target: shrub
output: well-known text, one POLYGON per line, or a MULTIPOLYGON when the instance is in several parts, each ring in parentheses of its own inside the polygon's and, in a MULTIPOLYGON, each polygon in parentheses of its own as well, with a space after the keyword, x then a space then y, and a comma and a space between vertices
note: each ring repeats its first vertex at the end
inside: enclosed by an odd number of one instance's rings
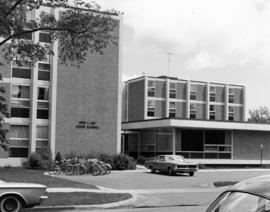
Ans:
POLYGON ((55 157, 55 161, 62 161, 62 157, 60 153, 61 152, 58 152, 55 157))
POLYGON ((38 150, 36 153, 32 153, 29 159, 28 164, 29 168, 36 169, 48 170, 51 167, 52 163, 53 163, 51 154, 49 150, 47 149, 40 149, 42 150, 38 150))
POLYGON ((113 169, 119 170, 130 169, 136 169, 136 160, 135 160, 132 158, 124 154, 117 154, 119 155, 115 155, 113 160, 113 164, 112 165, 113 169))
POLYGON ((146 158, 145 157, 140 155, 137 159, 137 163, 141 165, 144 165, 145 164, 146 158))

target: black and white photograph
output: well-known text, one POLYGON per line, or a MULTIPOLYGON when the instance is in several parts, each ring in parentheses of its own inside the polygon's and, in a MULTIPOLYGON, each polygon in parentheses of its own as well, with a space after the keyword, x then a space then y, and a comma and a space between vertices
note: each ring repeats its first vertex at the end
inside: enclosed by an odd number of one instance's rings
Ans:
POLYGON ((0 0, 0 212, 160 212, 270 212, 270 0, 0 0))

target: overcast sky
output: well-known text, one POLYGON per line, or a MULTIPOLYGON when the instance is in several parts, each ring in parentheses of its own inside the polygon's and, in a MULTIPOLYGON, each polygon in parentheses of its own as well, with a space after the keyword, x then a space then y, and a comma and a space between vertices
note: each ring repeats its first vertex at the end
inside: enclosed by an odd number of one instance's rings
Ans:
POLYGON ((270 0, 264 0, 96 0, 104 9, 113 8, 124 13, 123 18, 123 34, 124 38, 123 49, 123 79, 140 76, 144 73, 149 76, 169 75, 183 79, 197 80, 224 83, 245 85, 247 90, 247 105, 249 109, 261 106, 270 106, 270 0), (166 52, 172 53, 170 66, 168 71, 168 56, 166 52))

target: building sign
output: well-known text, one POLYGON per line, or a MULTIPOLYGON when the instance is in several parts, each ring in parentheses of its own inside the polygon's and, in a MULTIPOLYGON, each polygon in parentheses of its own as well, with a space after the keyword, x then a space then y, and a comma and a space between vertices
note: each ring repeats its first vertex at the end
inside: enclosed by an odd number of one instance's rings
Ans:
POLYGON ((90 121, 80 120, 76 126, 75 127, 75 128, 84 129, 99 129, 99 126, 96 125, 96 122, 90 121))

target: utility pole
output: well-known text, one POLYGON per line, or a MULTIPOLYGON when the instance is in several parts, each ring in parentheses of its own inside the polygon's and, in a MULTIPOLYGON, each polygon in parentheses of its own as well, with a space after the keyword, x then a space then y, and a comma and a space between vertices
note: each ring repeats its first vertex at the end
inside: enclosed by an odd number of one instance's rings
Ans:
POLYGON ((174 55, 173 53, 169 52, 165 52, 166 55, 167 53, 168 59, 168 78, 170 75, 170 68, 171 56, 174 55))

